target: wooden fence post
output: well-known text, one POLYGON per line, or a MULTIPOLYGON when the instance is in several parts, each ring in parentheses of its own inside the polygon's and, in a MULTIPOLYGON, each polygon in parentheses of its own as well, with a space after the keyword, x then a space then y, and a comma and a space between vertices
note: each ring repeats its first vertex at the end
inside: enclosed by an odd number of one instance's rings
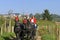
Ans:
POLYGON ((1 28, 1 36, 3 33, 3 25, 1 28))
POLYGON ((60 27, 58 31, 58 37, 59 35, 58 40, 60 40, 60 27))
POLYGON ((10 32, 10 22, 9 20, 9 25, 8 29, 9 31, 7 32, 10 32))
POLYGON ((14 27, 12 25, 12 33, 14 33, 14 27))
POLYGON ((60 37, 59 27, 58 29, 58 24, 56 25, 57 27, 57 40, 60 40, 59 35, 60 37))
POLYGON ((0 36, 1 34, 1 26, 0 28, 0 36))
POLYGON ((5 33, 7 31, 6 28, 6 18, 5 21, 4 28, 5 26, 5 33))

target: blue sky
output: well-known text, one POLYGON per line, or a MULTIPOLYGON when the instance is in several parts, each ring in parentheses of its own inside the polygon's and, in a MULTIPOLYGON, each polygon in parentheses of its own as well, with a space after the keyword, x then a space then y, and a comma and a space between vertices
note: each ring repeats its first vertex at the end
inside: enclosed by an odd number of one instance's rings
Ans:
POLYGON ((60 0, 0 0, 0 14, 3 13, 9 13, 7 12, 11 9, 14 11, 12 12, 25 13, 42 13, 45 9, 49 9, 50 13, 57 14, 59 14, 60 16, 59 12, 60 14, 60 0))

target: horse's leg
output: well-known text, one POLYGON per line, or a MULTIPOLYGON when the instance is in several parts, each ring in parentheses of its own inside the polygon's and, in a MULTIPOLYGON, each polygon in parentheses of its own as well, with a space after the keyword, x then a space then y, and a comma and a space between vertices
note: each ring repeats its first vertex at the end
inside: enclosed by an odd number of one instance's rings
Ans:
POLYGON ((20 36, 21 40, 24 40, 24 34, 23 30, 20 34, 20 36))
POLYGON ((33 30, 32 35, 33 35, 32 38, 34 40, 36 40, 36 30, 33 30))
POLYGON ((19 33, 16 34, 17 40, 21 40, 20 39, 19 33))

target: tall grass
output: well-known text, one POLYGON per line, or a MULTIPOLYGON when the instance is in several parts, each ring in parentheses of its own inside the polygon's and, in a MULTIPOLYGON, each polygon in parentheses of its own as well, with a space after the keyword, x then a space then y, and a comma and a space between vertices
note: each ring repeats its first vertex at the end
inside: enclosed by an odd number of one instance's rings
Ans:
MULTIPOLYGON (((56 40, 57 38, 56 33, 57 33, 56 29, 57 31, 57 27, 60 28, 60 25, 56 25, 56 23, 51 21, 43 20, 38 20, 37 22, 38 26, 38 30, 39 34, 42 38, 42 40, 56 40)), ((5 22, 3 18, 2 20, 0 17, 0 25, 1 25, 5 22)), ((14 22, 15 23, 13 19, 11 19, 11 26, 14 26, 14 22)), ((7 35, 7 38, 10 34, 9 33, 8 34, 3 34, 6 36, 7 35)), ((22 22, 22 19, 20 19, 20 22, 22 22)), ((0 40, 2 39, 4 39, 0 36, 1 39, 0 40)), ((9 19, 8 21, 10 21, 9 19)), ((13 36, 14 36, 14 35, 13 34, 13 36)))
POLYGON ((55 22, 43 20, 39 20, 38 22, 37 20, 39 34, 42 38, 42 40, 56 40, 57 38, 56 33, 57 35, 57 28, 56 30, 57 27, 55 22))

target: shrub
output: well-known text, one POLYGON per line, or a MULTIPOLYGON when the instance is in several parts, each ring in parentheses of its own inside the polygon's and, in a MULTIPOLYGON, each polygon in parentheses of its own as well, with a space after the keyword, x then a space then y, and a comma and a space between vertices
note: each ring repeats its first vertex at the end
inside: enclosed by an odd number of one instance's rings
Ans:
POLYGON ((0 36, 0 40, 12 40, 10 38, 15 36, 15 34, 13 33, 2 33, 4 34, 0 36))
POLYGON ((4 38, 0 36, 0 40, 4 40, 4 38))
POLYGON ((53 34, 46 34, 42 35, 42 40, 56 40, 56 36, 53 34))

